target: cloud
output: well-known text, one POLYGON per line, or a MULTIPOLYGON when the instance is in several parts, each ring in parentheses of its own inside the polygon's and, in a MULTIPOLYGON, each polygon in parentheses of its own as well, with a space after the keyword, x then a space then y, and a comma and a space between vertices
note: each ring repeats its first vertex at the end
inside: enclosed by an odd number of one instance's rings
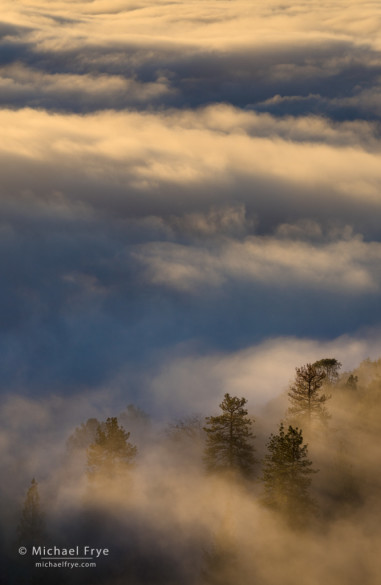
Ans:
POLYGON ((356 21, 339 14, 335 5, 324 3, 309 3, 308 11, 300 5, 297 9, 274 2, 258 3, 250 7, 240 1, 225 3, 223 12, 220 1, 206 5, 200 1, 189 4, 161 2, 139 4, 120 2, 64 3, 49 3, 50 14, 44 3, 36 4, 32 12, 26 4, 20 3, 17 10, 10 4, 4 12, 4 31, 8 32, 3 41, 5 65, 23 63, 24 79, 20 80, 20 71, 5 67, 1 103, 14 107, 30 106, 78 112, 112 108, 147 107, 147 95, 152 99, 148 107, 194 107, 215 102, 228 102, 239 107, 273 108, 273 96, 282 96, 274 110, 278 115, 308 113, 330 115, 335 119, 361 117, 373 119, 378 116, 377 99, 367 99, 367 107, 357 99, 360 87, 377 85, 380 74, 380 50, 374 26, 378 14, 372 5, 361 6, 361 11, 353 4, 346 8, 356 21), (107 95, 98 90, 95 97, 81 81, 83 75, 92 86, 97 79, 101 85, 108 77, 110 87, 107 95), (351 105, 337 102, 344 97, 351 99, 351 105), (123 80, 127 89, 124 99, 121 95, 123 80), (31 77, 38 78, 40 83, 31 83, 31 77))
POLYGON ((73 398, 56 394, 52 388, 50 395, 42 399, 38 397, 25 397, 21 392, 11 395, 1 396, 1 418, 0 449, 2 470, 9 469, 9 481, 3 483, 1 487, 2 497, 8 501, 12 507, 20 504, 24 496, 26 488, 33 477, 49 486, 53 486, 53 492, 49 497, 62 499, 59 476, 65 476, 67 483, 61 488, 64 495, 68 490, 72 497, 83 493, 83 481, 78 478, 78 484, 73 486, 65 465, 65 457, 66 441, 76 426, 93 416, 104 420, 112 411, 112 393, 108 390, 85 392, 73 398), (108 406, 106 406, 106 394, 108 406))
POLYGON ((295 368, 328 357, 334 357, 343 364, 342 371, 352 370, 358 364, 367 358, 377 359, 381 353, 381 346, 378 337, 378 330, 370 330, 356 336, 345 335, 332 340, 322 341, 306 338, 302 339, 285 337, 266 340, 259 344, 235 352, 213 353, 197 353, 188 347, 189 354, 174 356, 168 356, 158 371, 152 377, 151 385, 152 399, 156 403, 158 411, 180 416, 190 412, 215 412, 226 391, 235 396, 243 396, 248 399, 248 408, 254 416, 266 404, 286 391, 295 374, 295 368))
MULTIPOLYGON (((81 511, 86 483, 84 454, 68 463, 64 442, 75 426, 93 416, 103 420, 133 403, 151 414, 158 424, 199 411, 202 415, 216 414, 224 392, 246 397, 256 425, 258 456, 285 410, 284 394, 297 366, 326 357, 336 357, 348 373, 368 356, 376 360, 380 354, 381 231, 379 223, 381 174, 380 107, 381 49, 377 3, 339 2, 280 3, 276 0, 244 1, 70 0, 3 0, 0 27, 0 219, 0 406, 0 452, 4 479, 0 488, 5 511, 1 538, 12 530, 30 478, 37 475, 43 501, 50 506, 50 522, 62 542, 78 534, 89 542, 81 511)), ((300 555, 299 542, 256 503, 257 483, 248 494, 219 482, 206 483, 201 466, 201 448, 190 459, 180 450, 175 456, 162 437, 150 435, 141 450, 132 483, 104 491, 98 502, 110 515, 102 518, 99 533, 115 555, 111 572, 97 573, 100 582, 117 580, 114 570, 132 582, 187 583, 197 579, 203 563, 202 550, 223 523, 227 498, 235 504, 240 561, 232 582, 293 583, 297 573, 314 583, 377 581, 378 568, 371 558, 379 540, 373 519, 379 482, 374 461, 379 460, 377 433, 377 364, 364 363, 358 371, 360 391, 354 398, 338 392, 329 405, 336 423, 321 443, 311 445, 314 463, 322 470, 314 490, 330 520, 319 534, 305 533, 307 555, 300 555), (331 521, 331 512, 341 494, 335 480, 338 437, 343 441, 369 503, 343 520, 331 521)))
POLYGON ((0 85, 2 141, 0 148, 1 271, 4 276, 0 297, 0 365, 4 392, 21 387, 27 392, 79 392, 89 387, 102 387, 121 376, 126 363, 133 397, 140 392, 140 363, 156 367, 161 355, 185 343, 223 352, 238 351, 276 336, 329 339, 379 323, 380 187, 381 179, 378 95, 381 60, 375 5, 348 4, 344 14, 339 3, 310 3, 305 6, 263 2, 148 2, 77 2, 5 2, 2 14, 0 85))
POLYGON ((26 110, 15 112, 3 110, 0 115, 4 136, 2 149, 3 199, 9 199, 8 193, 17 192, 21 205, 42 205, 44 210, 75 209, 124 216, 145 214, 148 206, 152 215, 182 212, 240 201, 266 223, 271 218, 311 216, 358 224, 360 232, 374 226, 373 218, 379 207, 378 191, 381 175, 379 142, 371 125, 359 125, 359 144, 355 144, 356 124, 334 125, 307 119, 294 125, 294 119, 284 120, 278 129, 277 120, 266 115, 242 114, 233 108, 217 106, 196 112, 145 114, 134 112, 116 114, 111 112, 86 116, 66 116, 26 110), (14 168, 23 168, 22 173, 15 173, 14 168), (30 183, 31 172, 35 179, 30 183))
POLYGON ((77 75, 62 73, 44 73, 15 64, 3 67, 0 80, 0 87, 3 103, 15 106, 24 104, 58 110, 74 109, 84 111, 102 109, 121 109, 134 106, 141 103, 152 103, 163 95, 170 92, 165 80, 159 80, 154 83, 142 83, 116 75, 93 75, 89 74, 77 75))
POLYGON ((366 243, 357 238, 347 241, 341 241, 320 246, 314 246, 308 243, 270 238, 250 237, 243 242, 225 241, 210 250, 170 243, 155 243, 143 245, 134 255, 147 267, 147 278, 152 282, 197 294, 202 292, 205 287, 222 287, 230 280, 237 280, 262 283, 270 286, 325 290, 333 291, 342 295, 370 292, 379 293, 381 283, 378 268, 381 257, 381 245, 377 243, 366 243))
POLYGON ((53 385, 71 392, 110 381, 125 363, 157 359, 156 348, 196 340, 221 349, 237 348, 276 335, 338 336, 378 322, 381 318, 379 304, 379 214, 380 148, 376 125, 363 121, 336 123, 314 117, 282 118, 240 110, 229 105, 216 105, 194 111, 137 112, 105 112, 81 116, 32 110, 0 111, 4 139, 0 148, 2 229, 0 235, 4 250, 0 260, 3 273, 7 275, 1 293, 2 328, 0 337, 3 388, 26 386, 42 391, 53 385))
MULTIPOLYGON (((92 416, 104 421, 107 416, 117 416, 131 401, 145 410, 158 420, 167 421, 194 413, 200 413, 205 416, 216 412, 225 392, 247 398, 250 414, 261 417, 263 407, 286 391, 295 374, 295 367, 326 357, 334 357, 342 363, 342 372, 353 370, 366 358, 377 359, 381 353, 378 329, 370 329, 352 336, 344 335, 332 340, 318 340, 310 338, 278 337, 235 351, 218 352, 213 349, 198 348, 189 344, 161 352, 160 360, 155 364, 135 364, 135 370, 140 369, 138 380, 139 391, 134 394, 129 376, 131 372, 130 367, 121 369, 107 385, 97 389, 89 389, 73 396, 63 395, 51 388, 48 397, 26 396, 18 392, 1 397, 1 414, 2 432, 0 436, 1 459, 4 466, 12 466, 15 470, 14 483, 22 490, 27 479, 35 475, 47 481, 53 471, 63 463, 66 440, 74 428, 92 416)), ((148 453, 141 456, 155 459, 155 453, 148 453)))

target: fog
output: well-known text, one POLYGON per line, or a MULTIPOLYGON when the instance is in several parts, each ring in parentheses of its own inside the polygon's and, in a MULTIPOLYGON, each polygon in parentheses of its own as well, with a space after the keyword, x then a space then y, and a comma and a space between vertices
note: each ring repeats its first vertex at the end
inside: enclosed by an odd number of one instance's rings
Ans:
POLYGON ((0 272, 0 425, 2 550, 8 556, 0 580, 11 585, 44 582, 118 584, 294 583, 377 584, 379 533, 377 525, 379 384, 381 260, 380 201, 381 170, 380 111, 381 80, 380 6, 377 2, 241 0, 101 0, 87 1, 3 0, 0 21, 0 272), (315 470, 311 490, 320 514, 298 530, 263 505, 262 461, 271 432, 276 434, 287 410, 287 391, 298 366, 331 356, 342 362, 341 377, 326 407, 332 416, 325 432, 303 430, 315 470), (251 481, 208 475, 203 462, 205 417, 216 415, 224 394, 246 397, 254 425, 257 464, 251 481), (86 571, 31 573, 32 558, 18 556, 16 528, 32 477, 37 479, 49 543, 67 547, 89 543, 110 548, 110 557, 86 571), (139 450, 134 466, 125 478, 91 487, 86 471, 86 449, 96 424, 116 415, 139 450), (346 383, 351 372, 357 378, 357 390, 346 383))
MULTIPOLYGON (((254 419, 256 458, 253 477, 249 479, 207 473, 203 464, 205 437, 202 431, 203 417, 218 414, 218 397, 213 407, 199 413, 201 427, 196 425, 193 433, 174 431, 175 419, 159 422, 142 416, 142 411, 131 408, 124 412, 102 413, 101 400, 86 412, 85 403, 63 405, 54 399, 44 403, 13 399, 6 404, 2 435, 2 463, 3 541, 5 531, 16 544, 16 527, 31 476, 37 476, 47 532, 43 545, 65 548, 85 545, 110 548, 110 557, 98 560, 97 569, 54 570, 54 578, 63 583, 121 583, 127 580, 136 583, 250 583, 255 579, 266 584, 291 583, 301 574, 305 583, 355 583, 376 584, 380 569, 377 552, 381 538, 377 516, 380 484, 378 431, 380 411, 380 362, 367 359, 351 372, 344 371, 335 385, 328 388, 332 396, 327 405, 331 417, 327 426, 304 432, 314 469, 311 493, 317 503, 317 515, 307 519, 303 527, 294 527, 278 514, 263 505, 262 461, 270 433, 276 433, 280 420, 286 417, 288 385, 269 402, 254 407, 248 402, 249 413, 254 419), (133 467, 115 479, 104 477, 92 483, 86 472, 86 447, 69 445, 67 438, 75 431, 73 422, 90 415, 117 415, 131 435, 129 440, 138 445, 138 456, 133 467), (18 466, 9 467, 13 449, 19 454, 18 466), (357 377, 357 388, 347 385, 350 374, 357 377), (54 421, 60 417, 59 432, 54 421), (30 438, 26 449, 24 433, 30 438)), ((47 579, 54 569, 46 569, 44 575, 32 567, 33 558, 11 559, 5 565, 6 583, 23 582, 23 574, 47 579), (15 562, 19 568, 12 572, 15 562)), ((11 557, 17 556, 9 545, 4 545, 11 557)), ((196 424, 185 416, 183 423, 196 424)))

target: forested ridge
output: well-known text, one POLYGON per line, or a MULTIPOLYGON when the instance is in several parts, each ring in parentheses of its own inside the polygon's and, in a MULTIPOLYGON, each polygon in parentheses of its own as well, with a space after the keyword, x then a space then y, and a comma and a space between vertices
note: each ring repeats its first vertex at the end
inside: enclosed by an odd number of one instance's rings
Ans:
POLYGON ((255 412, 246 398, 225 393, 212 413, 191 413, 162 426, 137 406, 130 405, 122 412, 104 419, 90 418, 73 429, 62 448, 59 465, 44 477, 25 478, 24 495, 14 493, 13 500, 3 498, 2 547, 6 560, 2 568, 2 583, 51 583, 53 574, 55 583, 154 584, 188 583, 194 585, 249 583, 269 585, 294 583, 297 572, 302 571, 306 577, 303 582, 314 584, 362 583, 372 585, 377 583, 380 566, 374 551, 381 541, 377 515, 380 510, 379 493, 381 486, 379 429, 381 410, 381 361, 366 360, 353 372, 341 372, 341 364, 333 357, 296 367, 294 377, 283 394, 255 412), (66 548, 85 545, 108 547, 111 555, 98 561, 96 569, 35 569, 31 557, 19 558, 18 546, 55 546, 66 548))

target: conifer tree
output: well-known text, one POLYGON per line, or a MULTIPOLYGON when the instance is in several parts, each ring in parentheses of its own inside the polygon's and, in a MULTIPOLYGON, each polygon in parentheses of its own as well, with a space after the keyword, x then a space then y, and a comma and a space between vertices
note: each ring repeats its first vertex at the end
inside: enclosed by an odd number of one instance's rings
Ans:
POLYGON ((137 453, 137 448, 128 441, 130 433, 125 431, 119 424, 116 417, 107 418, 105 423, 98 425, 95 441, 89 447, 87 451, 87 466, 89 478, 93 478, 101 476, 111 479, 130 467, 137 453))
POLYGON ((173 423, 169 423, 165 431, 166 436, 171 440, 180 444, 187 442, 197 442, 204 436, 203 419, 201 415, 194 414, 180 419, 173 423))
POLYGON ((37 482, 34 477, 28 490, 22 511, 20 520, 17 531, 18 542, 24 546, 31 545, 39 545, 44 537, 44 521, 40 506, 40 500, 37 482))
POLYGON ((296 368, 296 375, 294 383, 291 385, 288 394, 290 402, 288 413, 291 420, 296 420, 304 426, 309 427, 312 421, 326 422, 329 418, 328 412, 325 406, 325 402, 331 397, 320 392, 321 388, 326 378, 326 373, 318 369, 313 364, 307 364, 300 368, 296 368))
POLYGON ((203 429, 207 432, 206 446, 204 454, 204 459, 208 469, 212 471, 238 471, 246 475, 252 471, 255 462, 254 453, 254 448, 252 442, 254 436, 251 430, 252 420, 247 416, 248 412, 244 407, 247 402, 246 398, 231 397, 227 392, 220 406, 222 411, 222 415, 206 417, 206 425, 203 429))
POLYGON ((318 372, 322 372, 326 374, 326 379, 325 377, 324 383, 331 385, 333 385, 337 383, 339 376, 339 371, 342 365, 337 359, 333 358, 324 358, 317 361, 312 364, 318 372))
POLYGON ((289 426, 286 434, 283 423, 281 422, 278 435, 272 434, 267 445, 268 451, 264 458, 263 477, 265 491, 264 502, 267 506, 281 512, 290 523, 295 525, 303 523, 316 506, 309 493, 311 482, 311 474, 317 472, 311 468, 312 463, 308 458, 308 446, 303 444, 302 430, 289 426))
POLYGON ((118 416, 118 420, 121 426, 128 429, 132 434, 132 435, 139 444, 146 445, 152 440, 154 430, 151 418, 146 412, 139 407, 133 404, 129 404, 118 416))
POLYGON ((351 374, 350 375, 345 383, 345 387, 351 390, 357 390, 358 380, 358 376, 351 374))
POLYGON ((69 437, 66 443, 66 446, 69 453, 76 451, 86 450, 89 446, 95 440, 98 427, 100 423, 96 418, 89 418, 86 422, 77 427, 74 431, 69 437))

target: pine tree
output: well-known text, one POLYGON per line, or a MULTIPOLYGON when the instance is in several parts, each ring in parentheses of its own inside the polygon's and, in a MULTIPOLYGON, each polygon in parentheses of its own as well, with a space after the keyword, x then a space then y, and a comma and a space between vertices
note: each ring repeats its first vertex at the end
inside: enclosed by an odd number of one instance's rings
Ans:
POLYGON ((86 450, 89 446, 95 440, 98 427, 100 423, 96 418, 91 418, 86 421, 86 423, 81 423, 80 427, 76 427, 74 431, 69 437, 66 443, 66 446, 69 453, 76 451, 86 450))
POLYGON ((358 378, 358 376, 351 374, 350 375, 345 383, 345 387, 349 389, 354 391, 357 390, 358 378))
POLYGON ((291 420, 296 420, 305 426, 309 427, 313 421, 325 422, 329 419, 329 415, 324 403, 331 397, 321 393, 320 390, 326 378, 326 373, 321 371, 311 364, 307 364, 300 368, 296 368, 296 375, 294 383, 291 385, 288 394, 291 405, 287 411, 291 420))
POLYGON ((44 534, 44 521, 40 506, 40 500, 37 481, 33 478, 30 486, 28 490, 22 511, 20 521, 17 530, 18 542, 24 546, 41 544, 44 534))
POLYGON ((118 418, 120 425, 129 430, 140 445, 147 445, 153 438, 153 434, 154 430, 151 418, 144 410, 133 404, 129 404, 124 411, 119 414, 118 418))
POLYGON ((206 446, 204 454, 204 459, 208 469, 212 471, 238 471, 246 475, 251 473, 255 461, 254 454, 254 448, 252 442, 254 436, 251 430, 252 420, 247 416, 248 412, 244 407, 247 402, 246 398, 231 397, 227 392, 220 406, 223 413, 218 416, 206 417, 206 425, 203 429, 207 432, 206 446))
POLYGON ((302 525, 309 515, 315 508, 315 504, 309 493, 311 482, 311 475, 317 471, 311 469, 312 463, 308 458, 308 446, 303 444, 302 430, 289 426, 286 434, 283 423, 281 422, 278 435, 272 434, 267 445, 268 451, 264 458, 263 477, 265 491, 264 502, 267 506, 281 512, 292 525, 302 525))
POLYGON ((87 465, 89 477, 93 478, 101 476, 111 479, 118 475, 130 467, 137 452, 137 448, 128 441, 130 434, 120 427, 116 417, 107 418, 105 423, 98 425, 95 441, 89 447, 87 451, 87 465))
POLYGON ((203 419, 201 415, 194 414, 180 419, 173 423, 169 423, 165 431, 166 436, 172 441, 182 445, 187 442, 191 442, 193 443, 198 441, 204 436, 203 419))
POLYGON ((312 364, 318 372, 322 372, 326 374, 326 379, 325 377, 324 383, 331 385, 336 384, 339 378, 339 371, 342 365, 337 359, 333 358, 324 358, 317 361, 312 364))

